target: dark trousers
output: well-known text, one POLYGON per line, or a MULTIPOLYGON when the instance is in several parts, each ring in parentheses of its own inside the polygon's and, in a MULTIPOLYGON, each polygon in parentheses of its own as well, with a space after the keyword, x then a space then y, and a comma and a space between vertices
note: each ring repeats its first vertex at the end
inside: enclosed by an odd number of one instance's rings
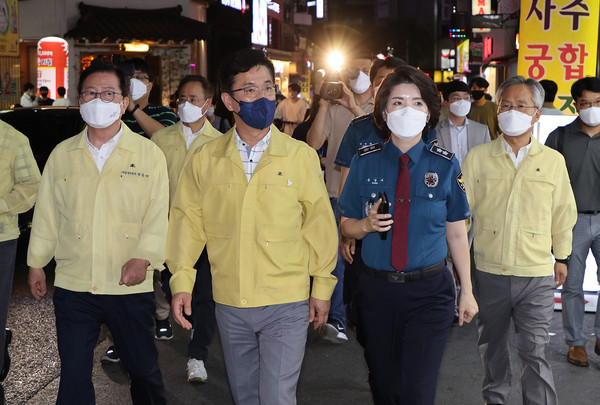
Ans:
POLYGON ((358 302, 359 328, 365 348, 365 358, 370 371, 369 380, 375 404, 434 405, 438 372, 440 367, 444 348, 453 319, 454 309, 454 288, 450 271, 446 268, 436 276, 427 279, 405 283, 390 283, 386 280, 371 277, 361 272, 359 278, 356 298, 358 302))
MULTIPOLYGON (((344 261, 345 265, 344 273, 343 292, 343 298, 346 310, 346 314, 347 318, 352 325, 357 325, 357 306, 355 298, 359 276, 362 270, 362 255, 361 257, 362 240, 356 240, 355 249, 355 253, 353 256, 353 262, 351 263, 344 261)), ((360 338, 357 340, 362 344, 360 338)))
POLYGON ((191 322, 194 329, 193 336, 188 345, 188 357, 205 361, 208 355, 208 351, 207 347, 210 343, 214 335, 216 326, 215 307, 212 292, 212 279, 210 265, 205 247, 198 261, 194 267, 197 271, 192 297, 192 311, 191 322))
POLYGON ((13 280, 16 257, 17 239, 0 242, 0 370, 4 363, 5 341, 5 329, 13 280))
POLYGON ((61 375, 57 404, 95 404, 95 395, 92 381, 93 355, 102 323, 106 324, 111 333, 122 363, 130 377, 130 390, 133 404, 166 404, 162 375, 158 363, 158 353, 154 340, 154 318, 155 304, 153 292, 124 295, 95 295, 85 292, 75 292, 56 287, 54 294, 54 300, 58 345, 61 362, 61 375))

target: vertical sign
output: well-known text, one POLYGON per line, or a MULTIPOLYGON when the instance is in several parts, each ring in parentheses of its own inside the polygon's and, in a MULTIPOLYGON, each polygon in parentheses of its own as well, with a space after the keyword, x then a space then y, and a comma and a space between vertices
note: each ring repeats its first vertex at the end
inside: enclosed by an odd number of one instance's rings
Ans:
POLYGON ((68 55, 69 51, 67 41, 58 37, 46 37, 38 40, 37 53, 38 66, 37 71, 38 75, 37 86, 38 90, 42 86, 49 87, 49 98, 56 98, 56 88, 63 87, 68 90, 68 55))
POLYGON ((0 0, 0 56, 8 56, 19 57, 19 44, 18 21, 18 13, 17 0, 0 0))
POLYGON ((468 38, 461 43, 457 47, 457 58, 458 56, 457 72, 470 72, 469 64, 470 42, 468 38))
POLYGON ((251 36, 251 41, 253 44, 266 46, 269 44, 268 37, 268 17, 267 0, 253 0, 252 5, 252 12, 253 30, 251 36))
POLYGON ((555 81, 558 85, 557 101, 559 109, 566 113, 576 113, 569 90, 573 82, 583 77, 596 75, 598 32, 600 5, 597 0, 522 0, 521 5, 520 36, 520 45, 518 59, 518 74, 538 80, 546 79, 555 81))

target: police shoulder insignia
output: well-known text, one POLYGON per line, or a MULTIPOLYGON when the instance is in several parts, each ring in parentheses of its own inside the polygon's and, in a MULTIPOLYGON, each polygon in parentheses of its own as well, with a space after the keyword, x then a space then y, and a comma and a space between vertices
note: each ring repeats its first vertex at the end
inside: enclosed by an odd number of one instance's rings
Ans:
POLYGON ((457 177, 457 182, 461 190, 466 193, 466 192, 463 175, 461 171, 457 177))
POLYGON ((439 177, 437 173, 435 172, 429 171, 425 173, 425 176, 424 181, 426 186, 430 188, 433 188, 437 186, 439 182, 439 177))
POLYGON ((353 118, 351 122, 353 123, 357 123, 362 121, 367 120, 371 118, 372 120, 372 115, 370 114, 366 114, 353 118))
POLYGON ((380 142, 368 145, 359 148, 357 152, 360 157, 364 156, 368 154, 382 150, 382 144, 380 142))
POLYGON ((444 158, 448 160, 452 160, 454 153, 435 144, 432 144, 430 148, 429 149, 430 152, 434 154, 444 158))

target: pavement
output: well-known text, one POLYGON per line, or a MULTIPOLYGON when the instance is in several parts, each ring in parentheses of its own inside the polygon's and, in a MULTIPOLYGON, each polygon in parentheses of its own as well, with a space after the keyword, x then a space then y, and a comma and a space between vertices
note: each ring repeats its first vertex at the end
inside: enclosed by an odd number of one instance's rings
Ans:
MULTIPOLYGON (((57 351, 52 300, 49 296, 37 302, 30 296, 26 282, 27 270, 23 264, 17 266, 7 325, 13 330, 14 336, 10 351, 13 363, 8 377, 2 384, 5 392, 6 404, 46 405, 55 403, 59 380, 60 364, 57 351)), ((368 373, 362 350, 352 330, 348 331, 349 343, 336 344, 325 341, 310 327, 297 395, 298 404, 372 404, 368 381, 368 373)), ((234 404, 229 389, 218 333, 209 348, 209 358, 206 363, 208 382, 203 384, 186 383, 186 351, 190 333, 174 324, 174 338, 169 341, 157 341, 160 364, 164 379, 168 404, 234 404)), ((436 405, 483 404, 480 392, 482 373, 477 347, 477 332, 475 324, 461 327, 452 326, 438 380, 436 405)), ((593 352, 595 336, 590 335, 587 347, 590 358, 590 368, 576 367, 566 362, 566 346, 563 340, 561 312, 554 312, 550 340, 547 354, 554 371, 555 384, 561 404, 596 405, 600 394, 600 357, 593 352)), ((127 375, 119 364, 102 364, 99 360, 108 345, 108 341, 101 341, 96 348, 93 377, 98 405, 131 404, 127 375)), ((518 379, 520 374, 518 358, 512 354, 513 390, 507 405, 522 404, 518 379)), ((585 314, 585 331, 593 331, 593 314, 585 314)), ((50 288, 52 283, 52 271, 48 275, 50 288)))

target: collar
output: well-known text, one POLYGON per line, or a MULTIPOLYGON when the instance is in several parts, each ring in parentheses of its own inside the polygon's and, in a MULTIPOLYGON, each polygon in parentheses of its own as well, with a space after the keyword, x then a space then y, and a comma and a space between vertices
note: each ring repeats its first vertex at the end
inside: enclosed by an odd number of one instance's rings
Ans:
POLYGON ((88 134, 88 127, 84 128, 85 140, 87 145, 95 150, 100 151, 106 144, 106 146, 115 145, 118 143, 122 136, 123 132, 123 124, 121 123, 119 131, 115 135, 99 148, 98 148, 90 142, 88 134))
MULTIPOLYGON (((419 161, 424 152, 427 150, 427 146, 420 138, 419 142, 406 152, 411 160, 414 164, 418 164, 419 161)), ((403 154, 401 150, 391 141, 386 143, 387 147, 392 149, 391 150, 394 154, 397 160, 403 154)))
POLYGON ((182 129, 184 134, 184 136, 188 137, 191 136, 195 136, 199 135, 203 131, 206 126, 206 124, 207 120, 206 119, 203 125, 200 129, 200 130, 193 134, 191 128, 183 124, 185 123, 181 122, 182 129))

